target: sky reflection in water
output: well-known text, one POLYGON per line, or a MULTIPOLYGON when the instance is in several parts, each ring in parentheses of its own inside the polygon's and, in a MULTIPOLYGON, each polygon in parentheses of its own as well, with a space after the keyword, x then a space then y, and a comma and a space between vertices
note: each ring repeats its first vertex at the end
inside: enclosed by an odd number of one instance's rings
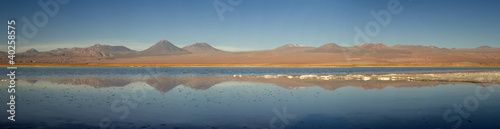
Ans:
MULTIPOLYGON (((17 97, 17 123, 5 125, 6 119, 0 120, 3 126, 26 127, 82 127, 97 128, 102 125, 119 128, 270 128, 278 127, 293 128, 443 128, 450 128, 456 123, 443 121, 443 113, 455 103, 461 104, 467 96, 474 95, 476 87, 484 87, 472 84, 460 83, 418 82, 394 81, 367 81, 349 80, 351 81, 296 79, 287 81, 276 79, 236 79, 228 77, 214 76, 137 76, 133 77, 71 76, 65 77, 35 77, 25 80, 18 80, 17 97), (294 116, 283 119, 282 114, 294 116)), ((498 114, 500 114, 500 89, 498 85, 486 85, 496 90, 485 100, 479 101, 479 107, 467 118, 462 118, 461 128, 499 128, 498 114)), ((2 82, 2 86, 6 86, 8 82, 2 82)), ((458 116, 457 113, 449 116, 458 116)), ((1 101, 6 103, 6 98, 1 101)))

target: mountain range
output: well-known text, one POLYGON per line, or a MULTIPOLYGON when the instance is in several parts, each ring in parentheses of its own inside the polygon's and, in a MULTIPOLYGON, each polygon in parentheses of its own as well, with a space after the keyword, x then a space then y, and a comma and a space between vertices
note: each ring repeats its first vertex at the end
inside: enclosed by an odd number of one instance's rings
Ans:
MULTIPOLYGON (((123 46, 114 46, 98 44, 83 48, 60 48, 49 51, 41 52, 34 49, 30 49, 22 53, 16 54, 16 60, 17 64, 31 65, 57 65, 68 64, 83 65, 87 64, 140 65, 500 65, 500 48, 495 48, 487 46, 459 49, 440 48, 433 46, 409 45, 401 45, 387 46, 381 43, 366 43, 348 47, 340 46, 334 43, 328 43, 318 47, 313 47, 294 44, 288 44, 269 50, 246 51, 236 52, 224 51, 213 47, 207 43, 197 43, 180 48, 166 40, 162 40, 147 49, 142 51, 135 51, 123 46)), ((0 60, 7 61, 7 53, 1 52, 0 60)))

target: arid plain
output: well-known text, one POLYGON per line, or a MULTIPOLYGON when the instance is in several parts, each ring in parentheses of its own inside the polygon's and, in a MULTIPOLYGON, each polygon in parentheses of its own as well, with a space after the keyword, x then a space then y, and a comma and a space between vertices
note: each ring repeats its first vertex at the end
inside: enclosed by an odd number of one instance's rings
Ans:
MULTIPOLYGON (((17 65, 49 65, 106 66, 128 66, 163 66, 261 66, 351 66, 355 65, 366 66, 500 66, 500 48, 496 48, 485 46, 474 48, 440 48, 433 46, 409 45, 401 45, 387 46, 381 43, 367 43, 350 46, 340 46, 334 43, 330 43, 317 47, 304 46, 295 44, 288 44, 269 50, 245 51, 233 52, 221 50, 213 47, 207 43, 198 43, 181 48, 166 40, 162 40, 144 51, 135 51, 123 46, 96 45, 83 48, 59 48, 49 51, 40 52, 34 49, 31 49, 21 53, 16 54, 15 60, 17 65)), ((4 61, 8 60, 7 56, 2 56, 0 60, 4 61)), ((8 55, 2 51, 1 55, 8 55)))

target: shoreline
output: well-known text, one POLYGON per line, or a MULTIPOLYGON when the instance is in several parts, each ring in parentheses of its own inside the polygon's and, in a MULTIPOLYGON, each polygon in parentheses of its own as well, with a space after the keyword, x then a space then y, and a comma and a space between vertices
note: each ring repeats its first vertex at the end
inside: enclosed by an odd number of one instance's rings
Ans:
MULTIPOLYGON (((297 75, 292 74, 288 75, 284 74, 272 75, 238 75, 236 74, 231 77, 238 78, 262 78, 269 79, 273 78, 296 79, 305 79, 328 80, 353 80, 368 81, 372 80, 383 81, 426 81, 449 82, 459 82, 482 83, 500 83, 500 69, 494 69, 492 70, 449 70, 427 71, 401 72, 377 72, 369 73, 371 72, 352 73, 330 74, 307 74, 297 75)), ((204 65, 163 65, 161 66, 149 65, 144 67, 274 67, 278 67, 273 65, 204 65)), ((27 66, 17 65, 15 66, 28 67, 82 67, 75 65, 47 65, 35 66, 29 65, 27 66)), ((84 65, 84 67, 131 67, 124 65, 84 65)), ((379 65, 375 66, 345 65, 342 67, 406 67, 401 65, 395 66, 383 66, 379 65)), ((296 65, 287 65, 288 67, 295 66, 296 68, 296 65)), ((424 67, 422 66, 413 66, 416 67, 424 67)), ((314 65, 314 66, 318 67, 318 65, 314 65)), ((8 67, 8 65, 4 67, 8 67)), ((408 66, 410 67, 414 65, 408 66)))
POLYGON ((239 65, 229 64, 143 64, 134 65, 112 64, 69 64, 65 65, 53 64, 28 64, 30 65, 25 64, 13 65, 5 64, 1 64, 0 67, 500 67, 500 65, 291 65, 285 64, 283 65, 265 64, 239 65))
POLYGON ((453 70, 455 71, 444 71, 408 72, 399 73, 395 72, 389 73, 361 73, 339 74, 316 74, 294 75, 283 75, 285 74, 273 75, 256 76, 246 75, 233 75, 233 77, 240 78, 265 78, 269 79, 276 78, 301 79, 331 80, 348 80, 371 81, 375 80, 378 81, 425 81, 448 82, 458 82, 481 83, 487 83, 500 84, 500 70, 469 70, 459 71, 453 70))
MULTIPOLYGON (((496 86, 500 85, 500 70, 492 71, 451 71, 445 72, 395 73, 382 74, 378 73, 370 74, 330 74, 316 75, 312 74, 302 75, 286 75, 282 74, 276 75, 265 75, 261 76, 253 75, 236 75, 230 76, 226 75, 222 76, 216 75, 181 75, 183 76, 169 75, 123 76, 119 75, 115 76, 99 75, 75 75, 59 76, 55 75, 49 76, 35 76, 27 78, 20 78, 22 83, 28 83, 32 85, 40 81, 49 81, 58 84, 85 85, 97 88, 112 87, 116 86, 121 87, 136 82, 142 82, 164 93, 177 86, 181 85, 197 89, 207 89, 220 83, 237 81, 238 82, 264 83, 271 84, 288 89, 293 89, 318 86, 328 90, 334 90, 342 87, 351 86, 366 89, 382 89, 390 86, 398 88, 409 87, 419 87, 434 86, 446 84, 472 84, 480 86, 496 86)), ((7 78, 0 81, 8 81, 7 78)))

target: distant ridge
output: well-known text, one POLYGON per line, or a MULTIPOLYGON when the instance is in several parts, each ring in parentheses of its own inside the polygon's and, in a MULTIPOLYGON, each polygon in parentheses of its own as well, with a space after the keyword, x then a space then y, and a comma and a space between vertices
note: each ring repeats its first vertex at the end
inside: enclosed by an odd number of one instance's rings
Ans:
POLYGON ((96 44, 93 46, 87 47, 86 49, 97 51, 106 52, 134 52, 134 51, 126 47, 122 46, 114 46, 106 45, 96 44))
POLYGON ((429 46, 415 45, 395 45, 390 48, 398 48, 413 49, 442 49, 435 46, 431 46, 433 45, 429 46))
POLYGON ((138 52, 137 54, 143 56, 153 56, 170 55, 187 54, 191 53, 189 51, 182 49, 174 45, 170 42, 166 40, 161 40, 154 45, 143 51, 138 52))
POLYGON ((363 43, 365 44, 360 44, 355 46, 355 47, 360 48, 374 48, 378 49, 383 48, 387 48, 389 47, 381 43, 375 43, 377 44, 369 43, 363 43))
POLYGON ((186 46, 181 49, 184 49, 191 52, 195 53, 206 52, 222 52, 222 50, 217 49, 206 43, 196 43, 188 46, 186 46))
POLYGON ((477 49, 490 49, 494 47, 486 46, 481 46, 476 48, 477 49))
POLYGON ((281 46, 274 49, 275 50, 280 51, 299 50, 304 50, 314 48, 312 47, 307 46, 296 44, 287 44, 282 46, 281 46))
POLYGON ((500 48, 496 48, 488 46, 480 46, 482 47, 475 48, 475 50, 486 51, 500 51, 500 48))
POLYGON ((22 57, 69 57, 67 58, 76 57, 93 57, 102 58, 113 57, 117 55, 121 55, 123 54, 135 52, 136 51, 131 50, 126 47, 122 46, 116 46, 104 45, 96 44, 96 45, 84 48, 80 48, 76 47, 72 48, 60 48, 53 50, 45 52, 40 52, 34 49, 33 48, 28 50, 23 53, 22 57))

